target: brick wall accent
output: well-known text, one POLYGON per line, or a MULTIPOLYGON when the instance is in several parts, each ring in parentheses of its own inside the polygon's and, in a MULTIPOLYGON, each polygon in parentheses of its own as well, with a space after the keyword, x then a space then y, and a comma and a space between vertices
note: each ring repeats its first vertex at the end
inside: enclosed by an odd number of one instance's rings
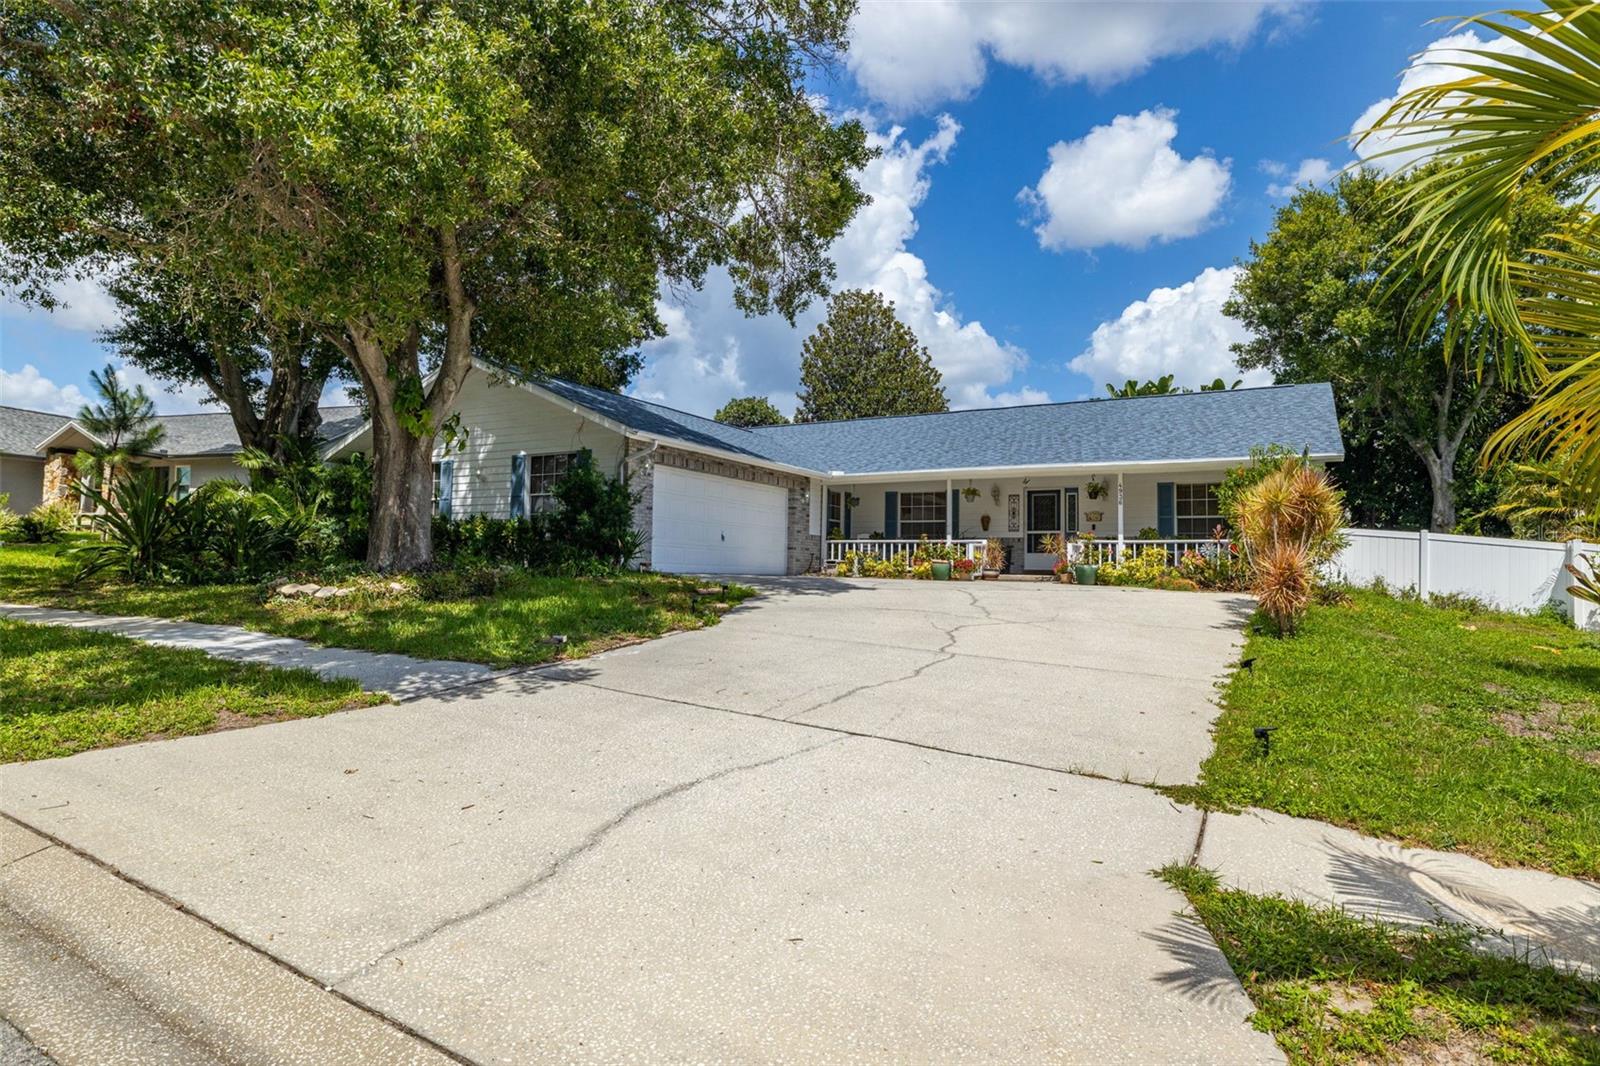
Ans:
POLYGON ((808 479, 764 468, 664 446, 652 450, 650 444, 629 440, 626 461, 629 486, 636 495, 634 510, 635 527, 643 533, 647 542, 637 562, 641 565, 651 564, 651 550, 648 542, 653 516, 653 470, 659 465, 779 487, 787 490, 788 540, 786 547, 786 566, 788 574, 800 574, 817 570, 822 554, 821 536, 809 534, 810 506, 808 479))

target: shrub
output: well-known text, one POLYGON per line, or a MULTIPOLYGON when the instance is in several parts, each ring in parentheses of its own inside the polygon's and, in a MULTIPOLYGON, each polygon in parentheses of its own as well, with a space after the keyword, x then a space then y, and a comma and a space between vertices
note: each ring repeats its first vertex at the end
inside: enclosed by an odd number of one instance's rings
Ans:
POLYGON ((173 501, 159 481, 154 471, 131 471, 115 480, 108 496, 95 489, 82 487, 82 491, 104 511, 97 520, 105 539, 73 549, 77 562, 75 581, 104 570, 110 570, 139 583, 159 579, 185 513, 193 507, 191 500, 173 501))
POLYGON ((58 499, 37 506, 20 519, 19 526, 23 540, 32 543, 43 543, 56 541, 73 526, 77 514, 67 501, 58 499))
POLYGON ((1135 554, 1130 552, 1121 563, 1104 563, 1098 569, 1096 579, 1099 584, 1152 587, 1158 580, 1172 575, 1166 548, 1155 545, 1146 545, 1135 554))
POLYGON ((1200 591, 1200 586, 1196 581, 1170 573, 1157 578, 1150 587, 1158 589, 1173 591, 1200 591))
POLYGON ((1136 539, 1141 540, 1158 540, 1163 539, 1161 532, 1155 527, 1142 527, 1136 535, 1136 539))
POLYGON ((1308 553, 1302 546, 1291 542, 1281 542, 1256 555, 1253 564, 1254 572, 1253 589, 1261 609, 1273 622, 1281 635, 1292 635, 1312 600, 1314 589, 1313 571, 1308 553))
POLYGON ((489 597, 501 591, 511 579, 514 572, 510 566, 470 563, 461 566, 423 571, 415 575, 417 594, 422 600, 437 601, 489 597))
POLYGON ((975 560, 967 558, 956 559, 953 565, 956 572, 964 576, 970 576, 978 567, 979 563, 975 560))
POLYGON ((0 541, 15 539, 21 535, 22 519, 9 509, 10 493, 0 493, 0 541))

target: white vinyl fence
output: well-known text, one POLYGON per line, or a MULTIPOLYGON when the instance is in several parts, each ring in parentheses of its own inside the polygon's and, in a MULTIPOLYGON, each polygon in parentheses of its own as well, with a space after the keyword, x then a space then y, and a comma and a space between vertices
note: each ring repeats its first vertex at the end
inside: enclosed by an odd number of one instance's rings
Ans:
POLYGON ((1578 554, 1600 551, 1600 545, 1535 541, 1418 532, 1349 529, 1349 546, 1332 564, 1338 576, 1355 585, 1369 585, 1380 579, 1394 590, 1415 589, 1420 595, 1455 594, 1470 596, 1504 610, 1535 611, 1550 603, 1557 604, 1581 628, 1600 628, 1600 608, 1571 596, 1566 590, 1574 581, 1564 567, 1569 562, 1582 566, 1578 554))

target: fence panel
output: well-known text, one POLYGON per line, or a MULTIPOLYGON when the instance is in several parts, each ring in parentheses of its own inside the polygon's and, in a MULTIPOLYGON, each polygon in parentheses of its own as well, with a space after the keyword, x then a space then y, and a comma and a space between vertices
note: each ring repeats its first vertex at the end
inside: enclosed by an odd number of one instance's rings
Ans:
POLYGON ((1600 626, 1600 608, 1570 596, 1566 589, 1573 583, 1563 567, 1581 552, 1600 551, 1600 546, 1400 531, 1348 529, 1350 545, 1334 562, 1335 573, 1354 584, 1366 585, 1380 579, 1395 590, 1414 589, 1423 595, 1454 594, 1471 596, 1503 610, 1532 611, 1554 602, 1583 628, 1600 626))

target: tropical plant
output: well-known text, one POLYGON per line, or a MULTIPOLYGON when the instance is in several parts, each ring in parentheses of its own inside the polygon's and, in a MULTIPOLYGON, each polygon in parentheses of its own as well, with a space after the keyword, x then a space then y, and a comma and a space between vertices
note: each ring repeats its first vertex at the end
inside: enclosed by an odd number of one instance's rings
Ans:
POLYGON ((1578 482, 1573 463, 1566 455, 1552 458, 1511 463, 1500 472, 1498 501, 1485 512, 1506 520, 1515 536, 1553 540, 1600 540, 1600 494, 1578 482))
POLYGON ((1003 542, 996 538, 990 538, 985 541, 983 560, 985 570, 997 573, 1002 572, 1005 568, 1005 550, 1003 542))
POLYGON ((22 525, 22 518, 9 509, 10 493, 0 493, 0 542, 17 537, 21 533, 22 525))
POLYGON ((1396 285, 1420 279, 1430 298, 1417 308, 1418 317, 1460 312, 1486 316, 1511 343, 1485 344, 1454 315, 1451 339, 1456 356, 1486 362, 1508 356, 1514 373, 1532 390, 1532 404, 1492 435, 1483 458, 1485 464, 1524 448, 1540 458, 1568 456, 1576 482, 1600 490, 1600 257, 1600 217, 1592 201, 1600 161, 1600 9, 1588 0, 1548 0, 1547 10, 1515 10, 1470 18, 1462 24, 1493 35, 1483 46, 1459 48, 1458 76, 1402 94, 1364 137, 1377 135, 1400 142, 1392 151, 1422 152, 1436 165, 1423 179, 1394 185, 1390 207, 1408 217, 1403 250, 1390 272, 1396 285), (1570 205, 1536 241, 1520 240, 1515 221, 1525 202, 1551 196, 1570 205))
POLYGON ((1158 378, 1141 383, 1137 379, 1129 378, 1120 386, 1108 382, 1103 386, 1109 398, 1128 398, 1140 396, 1175 394, 1187 391, 1174 384, 1175 375, 1169 373, 1158 378))
POLYGON ((77 488, 102 511, 97 520, 103 539, 72 548, 76 564, 75 581, 108 569, 136 582, 150 582, 160 579, 168 562, 167 556, 193 497, 175 501, 153 470, 136 470, 114 480, 107 491, 82 485, 77 488))
MULTIPOLYGON (((1249 463, 1227 469, 1216 491, 1220 515, 1232 526, 1236 526, 1236 511, 1240 501, 1246 492, 1268 476, 1288 466, 1309 465, 1309 458, 1281 445, 1274 444, 1267 447, 1251 447, 1249 463)), ((1148 529, 1140 532, 1141 539, 1145 539, 1148 529)), ((1160 535, 1152 533, 1151 540, 1160 535)))
POLYGON ((76 513, 71 505, 64 500, 59 499, 39 504, 20 519, 19 528, 23 540, 32 543, 54 542, 72 528, 76 520, 76 513))
POLYGON ((1583 553, 1578 556, 1588 573, 1574 564, 1566 564, 1565 569, 1575 578, 1575 584, 1568 587, 1569 594, 1578 599, 1595 604, 1600 606, 1600 553, 1583 553))
POLYGON ((154 404, 141 385, 125 387, 113 366, 107 365, 103 371, 90 371, 91 381, 99 396, 98 402, 81 406, 76 416, 77 423, 97 440, 90 449, 78 452, 75 462, 80 477, 91 481, 98 477, 108 480, 119 477, 136 457, 154 452, 165 438, 165 428, 157 422, 154 404))
POLYGON ((894 304, 870 290, 844 290, 831 297, 827 317, 803 343, 797 423, 946 411, 948 407, 940 373, 912 330, 895 317, 894 304))
POLYGON ((1252 589, 1261 608, 1283 635, 1292 635, 1315 594, 1318 569, 1342 548, 1343 505, 1341 493, 1330 483, 1327 474, 1304 463, 1284 463, 1242 493, 1234 508, 1234 531, 1249 567, 1252 589))
POLYGON ((787 424, 789 420, 764 396, 751 396, 730 399, 714 414, 714 420, 729 425, 747 428, 787 424))

